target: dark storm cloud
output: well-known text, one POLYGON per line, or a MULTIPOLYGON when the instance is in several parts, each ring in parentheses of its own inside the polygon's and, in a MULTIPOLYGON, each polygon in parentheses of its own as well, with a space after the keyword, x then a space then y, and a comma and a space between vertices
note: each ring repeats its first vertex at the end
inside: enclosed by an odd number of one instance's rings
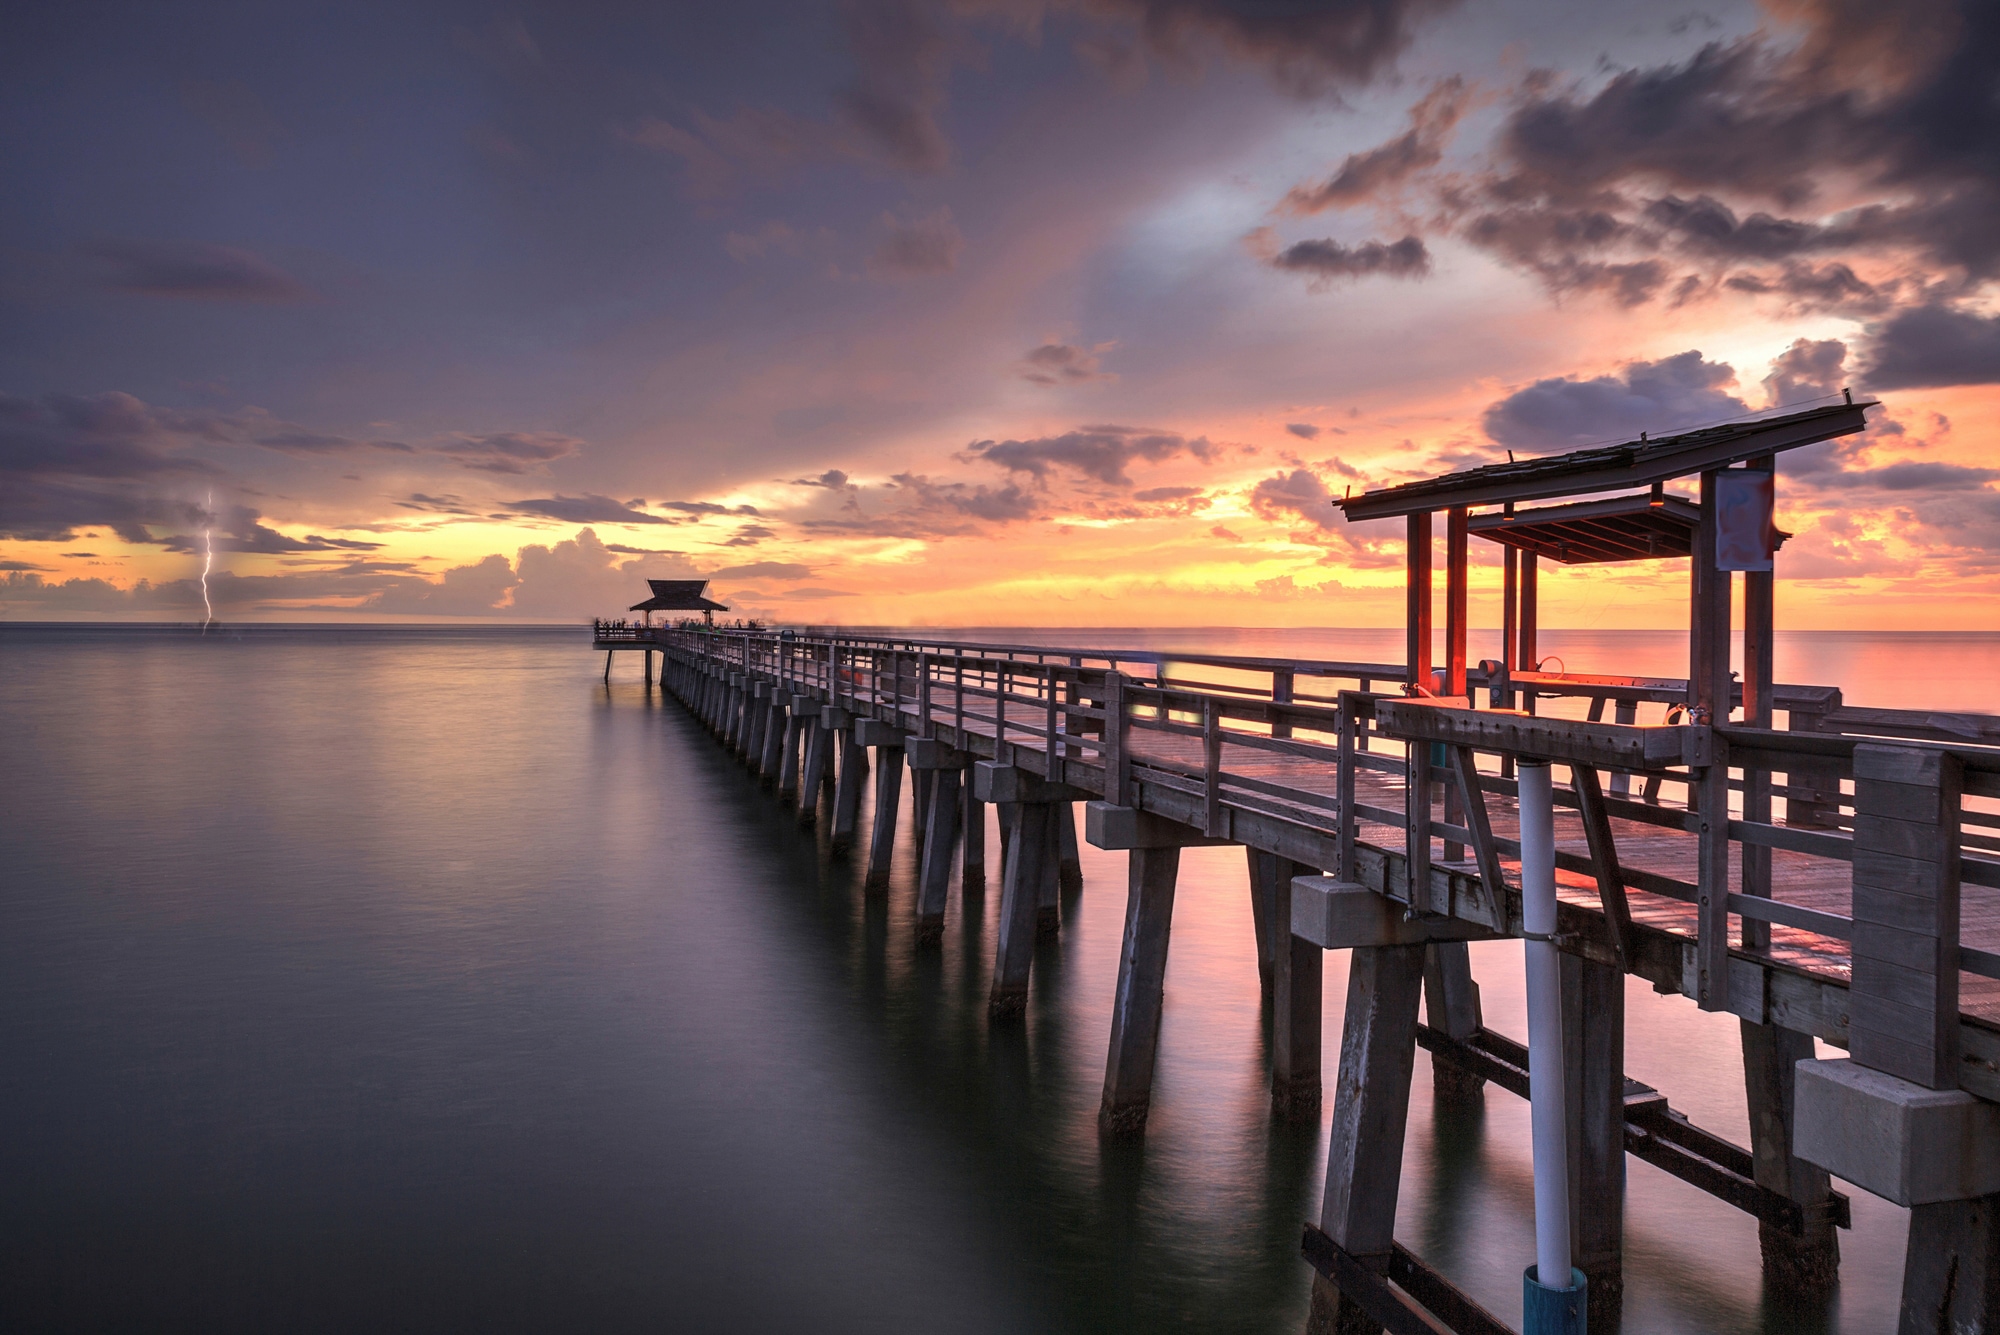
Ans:
POLYGON ((1399 278, 1420 278, 1430 272, 1431 258, 1422 240, 1413 234, 1393 243, 1370 241, 1350 247, 1330 239, 1302 240, 1271 255, 1266 262, 1273 268, 1308 275, 1318 287, 1336 280, 1378 275, 1399 278))
POLYGON ((799 478, 791 480, 790 485, 820 488, 831 490, 843 490, 849 486, 849 475, 840 469, 829 469, 814 478, 799 478))
POLYGON ((1322 432, 1322 428, 1316 424, 1306 423, 1289 423, 1284 427, 1287 432, 1302 439, 1309 440, 1315 439, 1322 432))
POLYGON ((794 580, 808 578, 813 574, 813 568, 805 564, 763 561, 722 568, 715 571, 712 578, 719 579, 733 578, 746 579, 765 578, 781 580, 794 580))
POLYGON ((953 482, 941 482, 919 473, 895 473, 877 499, 887 507, 878 511, 873 503, 864 508, 859 494, 851 494, 838 517, 801 519, 797 526, 805 531, 926 540, 968 535, 986 529, 1042 517, 1046 506, 1041 494, 1012 482, 1000 487, 953 482))
POLYGON ((1795 304, 1864 313, 1890 298, 1846 266, 1809 265, 1804 256, 1829 252, 1915 259, 1942 279, 1963 284, 2000 276, 2000 232, 1990 222, 2000 204, 2000 100, 1991 95, 2000 70, 2000 10, 1979 0, 1935 0, 1887 8, 1851 0, 1806 0, 1785 8, 1804 28, 1795 44, 1760 36, 1710 44, 1685 62, 1623 71, 1590 90, 1533 78, 1499 134, 1499 167, 1471 192, 1454 194, 1465 235, 1562 291, 1620 264, 1673 255, 1695 266, 1695 273, 1662 272, 1613 292, 1630 301, 1693 292, 1701 274, 1740 262, 1781 268, 1730 275, 1731 288, 1784 295, 1795 304), (1826 214, 1825 191, 1834 180, 1850 193, 1826 214))
POLYGON ((103 267, 103 283, 115 291, 148 296, 209 301, 286 304, 312 300, 316 294, 293 277, 253 252, 233 247, 189 241, 98 240, 81 244, 78 249, 103 267))
POLYGON ((1302 185, 1290 191, 1283 203, 1290 212, 1305 214, 1355 205, 1381 196, 1423 170, 1439 164, 1451 133, 1465 112, 1468 96, 1464 79, 1455 77, 1443 80, 1410 110, 1411 128, 1401 136, 1371 150, 1350 154, 1330 178, 1316 185, 1302 185))
POLYGON ((1165 486, 1135 491, 1132 495, 1132 500, 1143 503, 1152 503, 1185 501, 1203 495, 1202 488, 1189 486, 1165 486))
POLYGON ((70 541, 78 528, 104 525, 129 542, 152 542, 150 527, 198 524, 201 514, 191 494, 219 472, 209 463, 174 452, 185 442, 229 440, 241 435, 239 425, 225 417, 155 408, 125 393, 90 395, 48 395, 35 399, 0 393, 0 536, 36 541, 70 541))
POLYGON ((1985 316, 1939 304, 1930 304, 1904 310, 1869 330, 1871 341, 1867 363, 1860 377, 1871 390, 1884 390, 1900 388, 2000 383, 2000 316, 1985 316))
POLYGON ((1191 439, 1179 434, 1113 425, 1094 425, 1056 436, 1024 440, 978 441, 968 447, 967 454, 1016 473, 1026 473, 1045 484, 1052 469, 1060 467, 1091 480, 1114 486, 1130 486, 1127 467, 1136 461, 1158 462, 1183 454, 1207 461, 1216 449, 1204 436, 1191 439))
POLYGON ((237 509, 232 516, 224 517, 224 534, 206 538, 197 534, 182 534, 155 539, 165 550, 189 554, 203 553, 211 545, 216 552, 267 554, 379 550, 384 544, 359 540, 331 538, 313 533, 302 539, 288 537, 257 521, 255 512, 237 509))
POLYGON ((941 208, 907 223, 889 212, 882 215, 881 223, 886 233, 868 261, 868 271, 877 277, 900 278, 931 276, 949 272, 955 268, 964 243, 948 207, 941 208))
POLYGON ((1099 355, 1108 345, 1088 349, 1065 343, 1050 342, 1037 346, 1023 356, 1019 377, 1032 383, 1048 386, 1117 378, 1101 370, 1099 355))
POLYGON ((1082 10, 1131 24, 1149 47, 1172 59, 1189 60, 1205 46, 1219 45, 1238 58, 1268 67, 1283 85, 1302 93, 1315 92, 1334 82, 1362 82, 1383 71, 1408 45, 1417 26, 1427 18, 1455 7, 1455 0, 1326 0, 1314 4, 1260 3, 1241 0, 1082 0, 1082 10))
POLYGON ((1733 367, 1707 362, 1694 350, 1657 361, 1630 363, 1621 374, 1582 379, 1566 377, 1541 380, 1489 406, 1482 421, 1489 437, 1500 445, 1521 449, 1559 451, 1607 440, 1635 439, 1643 430, 1658 435, 1743 415, 1748 405, 1725 389, 1735 378, 1733 367))
POLYGON ((327 455, 369 449, 408 454, 417 452, 412 446, 398 441, 371 439, 358 439, 301 430, 288 430, 254 437, 255 444, 281 452, 306 456, 327 455))
POLYGON ((646 513, 612 498, 593 494, 574 497, 560 496, 518 500, 505 503, 508 510, 571 523, 667 524, 677 522, 672 519, 646 513))

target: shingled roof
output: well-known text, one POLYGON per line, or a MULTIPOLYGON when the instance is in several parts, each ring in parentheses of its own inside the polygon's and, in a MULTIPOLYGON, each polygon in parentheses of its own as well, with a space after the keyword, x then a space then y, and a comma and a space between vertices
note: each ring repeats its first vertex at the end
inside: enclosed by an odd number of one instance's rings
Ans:
POLYGON ((1562 455, 1507 461, 1333 501, 1350 521, 1379 519, 1453 507, 1551 499, 1645 486, 1858 432, 1866 428, 1865 412, 1875 401, 1839 404, 1746 422, 1709 427, 1672 436, 1585 449, 1562 455))
POLYGON ((628 609, 632 611, 727 611, 727 606, 703 597, 708 580, 671 580, 649 579, 647 583, 653 591, 653 597, 628 609))

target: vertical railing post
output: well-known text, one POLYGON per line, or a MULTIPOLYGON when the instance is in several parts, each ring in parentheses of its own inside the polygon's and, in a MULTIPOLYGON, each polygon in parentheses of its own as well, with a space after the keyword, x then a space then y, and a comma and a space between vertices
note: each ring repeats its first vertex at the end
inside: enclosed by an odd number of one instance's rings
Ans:
POLYGON ((1062 782, 1061 774, 1063 763, 1061 750, 1058 744, 1058 727, 1057 668, 1053 665, 1046 665, 1043 684, 1046 710, 1045 761, 1045 776, 1052 783, 1062 782))
POLYGON ((1104 753, 1105 777, 1105 800, 1113 806, 1128 806, 1127 736, 1124 709, 1125 675, 1114 668, 1107 673, 1104 703, 1105 714, 1104 753))
POLYGON ((1698 884, 1697 1001, 1703 1010, 1727 1010, 1729 946, 1729 767, 1726 741, 1711 728, 1701 728, 1705 738, 1697 738, 1697 745, 1706 744, 1705 764, 1697 765, 1690 793, 1697 800, 1697 829, 1699 840, 1698 884))
POLYGON ((1357 836, 1358 815, 1355 810, 1356 794, 1356 707, 1360 697, 1357 693, 1342 691, 1338 696, 1336 797, 1337 805, 1336 862, 1335 873, 1341 880, 1355 881, 1354 848, 1357 836))
POLYGON ((1222 837, 1225 833, 1220 791, 1222 740, 1218 702, 1211 696, 1202 699, 1202 725, 1204 744, 1204 833, 1210 837, 1222 837))

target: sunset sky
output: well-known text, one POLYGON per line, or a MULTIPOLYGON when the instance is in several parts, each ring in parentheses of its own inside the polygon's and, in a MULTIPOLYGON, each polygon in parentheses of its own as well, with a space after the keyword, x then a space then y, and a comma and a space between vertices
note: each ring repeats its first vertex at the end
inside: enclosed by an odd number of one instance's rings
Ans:
MULTIPOLYGON (((966 0, 734 5, 214 4, 34 6, 14 13, 0 57, 0 617, 199 619, 205 543, 221 618, 581 620, 637 601, 641 578, 706 576, 737 611, 786 621, 919 625, 1396 625, 1402 613, 1400 524, 1346 525, 1327 498, 1497 459, 1687 428, 1854 391, 1883 399, 1868 434, 1786 456, 1780 475, 1780 617, 1787 626, 2000 629, 2000 7, 1791 0, 1738 4, 966 0)), ((1558 626, 1679 625, 1685 561, 1563 573, 1545 582, 1545 621, 1558 626)), ((1497 622, 1497 547, 1476 552, 1474 621, 1497 622)))

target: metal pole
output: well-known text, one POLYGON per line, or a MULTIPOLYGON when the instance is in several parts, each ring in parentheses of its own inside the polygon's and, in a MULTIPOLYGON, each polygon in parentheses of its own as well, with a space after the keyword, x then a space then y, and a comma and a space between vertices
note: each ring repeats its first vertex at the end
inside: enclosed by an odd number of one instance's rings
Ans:
POLYGON ((1584 1310, 1583 1275, 1571 1267, 1565 1068, 1560 962, 1554 938, 1558 926, 1550 765, 1544 760, 1523 757, 1518 767, 1524 950, 1528 1017, 1536 1246, 1537 1264, 1524 1275, 1524 1335, 1581 1335, 1584 1310), (1545 1282, 1542 1277, 1561 1277, 1561 1283, 1545 1282))

